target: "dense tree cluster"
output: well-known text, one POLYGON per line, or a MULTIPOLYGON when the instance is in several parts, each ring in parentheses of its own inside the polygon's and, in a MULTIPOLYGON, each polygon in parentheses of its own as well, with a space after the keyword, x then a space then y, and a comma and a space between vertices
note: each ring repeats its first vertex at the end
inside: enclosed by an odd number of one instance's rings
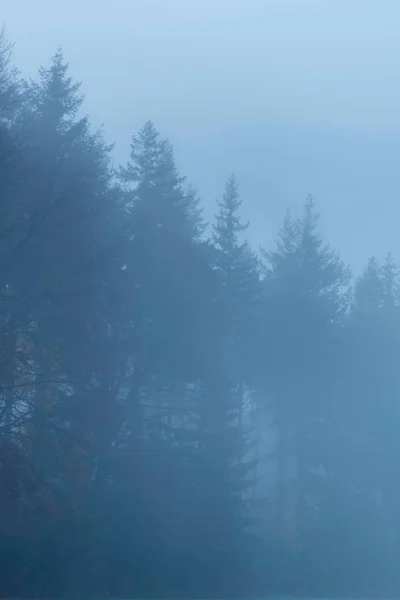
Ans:
POLYGON ((81 112, 83 98, 59 50, 34 81, 24 81, 13 68, 10 45, 3 34, 0 43, 0 513, 0 592, 4 596, 108 595, 126 597, 189 597, 263 595, 273 592, 334 595, 400 592, 396 560, 400 550, 400 339, 400 279, 391 255, 382 266, 373 257, 357 282, 318 233, 318 216, 312 198, 307 199, 300 219, 287 214, 275 243, 268 240, 260 258, 250 249, 241 217, 238 182, 230 176, 211 230, 207 229, 196 193, 179 174, 171 146, 149 121, 132 139, 127 164, 114 171, 110 163, 112 149, 81 112), (255 519, 251 494, 256 472, 252 419, 262 423, 267 413, 276 429, 276 478, 271 510, 255 519))

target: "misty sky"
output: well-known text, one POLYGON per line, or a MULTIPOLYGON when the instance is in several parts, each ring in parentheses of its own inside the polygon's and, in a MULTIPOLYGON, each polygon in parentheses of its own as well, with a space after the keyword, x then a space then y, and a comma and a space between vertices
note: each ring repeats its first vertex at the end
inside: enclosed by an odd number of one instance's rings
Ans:
POLYGON ((60 44, 76 78, 83 81, 87 109, 95 126, 103 123, 108 138, 116 143, 116 158, 124 160, 131 135, 150 117, 175 146, 179 168, 197 188, 209 213, 230 172, 235 171, 241 185, 245 216, 252 221, 250 236, 254 246, 270 244, 287 207, 296 211, 311 191, 322 213, 322 226, 330 241, 358 271, 372 252, 380 258, 390 249, 400 261, 400 0, 65 0, 0 0, 0 18, 5 23, 9 38, 15 41, 15 59, 23 74, 33 76, 40 64, 45 64, 60 44))

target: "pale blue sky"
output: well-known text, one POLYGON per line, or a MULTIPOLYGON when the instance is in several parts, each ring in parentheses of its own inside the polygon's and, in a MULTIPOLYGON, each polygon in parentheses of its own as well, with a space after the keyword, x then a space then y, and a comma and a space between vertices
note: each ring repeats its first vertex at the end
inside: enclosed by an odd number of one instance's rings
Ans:
POLYGON ((123 158, 131 135, 149 117, 174 143, 180 168, 187 174, 209 208, 213 205, 231 169, 238 173, 247 217, 252 221, 251 235, 254 245, 270 243, 287 206, 296 209, 311 191, 321 207, 323 227, 333 244, 340 249, 344 259, 359 267, 370 253, 391 250, 400 260, 400 0, 112 0, 0 0, 0 17, 5 22, 10 38, 16 42, 15 58, 23 73, 31 76, 61 44, 75 77, 82 80, 87 98, 86 107, 96 125, 103 121, 108 138, 117 142, 116 155, 123 158))

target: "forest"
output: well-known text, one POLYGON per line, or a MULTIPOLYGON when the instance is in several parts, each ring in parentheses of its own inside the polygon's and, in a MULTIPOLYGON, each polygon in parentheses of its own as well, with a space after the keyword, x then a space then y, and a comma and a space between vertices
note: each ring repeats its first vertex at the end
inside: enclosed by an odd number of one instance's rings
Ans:
POLYGON ((229 173, 211 224, 205 223, 200 198, 176 166, 172 146, 150 121, 133 134, 125 165, 113 166, 113 148, 84 114, 83 95, 59 49, 33 80, 24 80, 13 63, 12 46, 3 33, 0 42, 0 526, 0 595, 6 597, 234 598, 280 594, 319 596, 381 596, 400 594, 400 284, 398 267, 390 253, 381 265, 372 255, 356 279, 319 231, 318 208, 310 196, 299 215, 282 214, 282 227, 260 252, 251 246, 248 225, 241 217, 240 183, 229 173), (268 421, 276 428, 274 494, 256 511, 251 491, 258 473, 253 424, 268 421), (289 478, 288 460, 296 465, 289 478))

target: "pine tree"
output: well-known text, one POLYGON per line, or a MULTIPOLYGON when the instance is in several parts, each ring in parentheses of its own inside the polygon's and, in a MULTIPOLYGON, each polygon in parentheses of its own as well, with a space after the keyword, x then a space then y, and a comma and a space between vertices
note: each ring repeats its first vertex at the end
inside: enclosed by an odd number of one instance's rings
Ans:
MULTIPOLYGON (((76 524, 76 507, 89 500, 92 476, 95 468, 93 448, 101 458, 104 446, 100 440, 107 428, 107 443, 111 445, 110 433, 115 434, 103 387, 105 365, 112 364, 113 356, 110 352, 110 312, 105 287, 117 262, 113 252, 117 227, 112 223, 117 214, 110 188, 109 149, 99 134, 91 134, 89 119, 77 117, 82 100, 77 83, 73 84, 59 50, 48 68, 41 68, 38 82, 26 83, 21 105, 11 131, 17 136, 21 158, 20 171, 23 175, 10 192, 7 234, 8 255, 2 266, 3 283, 10 299, 7 322, 14 338, 14 355, 20 364, 21 348, 30 348, 24 367, 28 369, 20 396, 13 394, 12 414, 19 416, 19 431, 25 432, 22 448, 26 458, 34 464, 32 478, 38 491, 22 524, 22 531, 29 528, 37 517, 35 511, 43 510, 40 528, 57 536, 66 533, 61 524, 72 529, 76 524), (58 501, 61 506, 62 520, 55 519, 53 510, 58 501), (95 411, 96 400, 101 400, 101 410, 95 411), (62 489, 69 489, 69 499, 61 493, 62 489)), ((14 367, 12 384, 20 386, 20 368, 14 367)), ((72 560, 71 572, 80 567, 72 560)), ((18 528, 14 536, 23 535, 18 528)))
POLYGON ((231 175, 227 182, 222 201, 218 202, 219 209, 213 229, 213 243, 217 250, 216 265, 221 281, 221 301, 224 306, 226 328, 227 356, 232 372, 241 373, 242 383, 250 384, 251 372, 253 357, 250 348, 254 348, 256 326, 257 304, 260 294, 258 262, 246 241, 241 240, 241 234, 247 230, 249 223, 243 224, 239 212, 242 203, 239 197, 237 180, 235 176, 231 175))
MULTIPOLYGON (((395 281, 396 266, 389 256, 383 268, 372 256, 361 275, 356 281, 353 301, 342 327, 342 349, 340 361, 335 361, 335 400, 326 442, 325 463, 328 475, 320 513, 320 536, 330 538, 339 552, 324 558, 320 551, 322 537, 315 538, 315 549, 330 566, 325 572, 334 582, 338 572, 344 572, 346 561, 353 560, 355 573, 364 571, 367 565, 371 574, 364 580, 368 589, 384 589, 390 579, 394 585, 392 556, 396 554, 394 538, 395 519, 389 516, 389 496, 396 504, 399 490, 391 475, 396 468, 392 461, 398 452, 398 426, 395 407, 399 389, 397 361, 399 339, 397 328, 395 281), (376 569, 381 551, 387 552, 388 562, 376 569), (377 544, 368 544, 372 536, 377 544)), ((358 576, 343 582, 351 591, 351 586, 357 586, 358 576)))
POLYGON ((379 313, 382 307, 383 295, 384 293, 381 276, 381 267, 375 257, 370 257, 367 266, 362 275, 356 282, 354 299, 356 310, 361 313, 365 313, 368 317, 372 313, 379 313))
POLYGON ((238 213, 242 203, 239 197, 238 188, 238 184, 235 175, 232 173, 227 182, 222 201, 218 202, 219 211, 216 217, 216 222, 213 228, 213 237, 215 245, 219 248, 221 255, 220 260, 221 270, 227 273, 231 272, 241 255, 246 244, 240 242, 239 235, 248 228, 249 223, 243 224, 238 213))
POLYGON ((254 371, 258 310, 261 290, 260 285, 258 260, 251 250, 247 241, 241 239, 241 235, 248 229, 249 223, 242 223, 239 212, 242 204, 239 194, 236 177, 233 173, 227 181, 223 198, 218 203, 218 210, 213 228, 213 243, 216 249, 215 265, 220 281, 220 301, 224 315, 223 344, 227 370, 235 383, 234 395, 239 403, 239 424, 244 427, 243 414, 249 390, 254 387, 254 371))
POLYGON ((169 361, 169 367, 176 371, 181 371, 186 378, 188 363, 196 356, 196 363, 202 359, 197 354, 195 339, 202 334, 200 323, 205 304, 204 277, 210 277, 208 262, 209 250, 202 240, 203 226, 196 196, 191 188, 188 192, 184 187, 184 178, 180 177, 175 166, 171 145, 166 141, 161 139, 153 124, 148 122, 132 141, 130 163, 120 172, 126 187, 126 203, 131 223, 131 257, 138 256, 140 260, 133 259, 128 267, 130 275, 137 285, 137 295, 136 302, 137 318, 141 324, 136 335, 146 337, 145 346, 155 362, 169 361), (160 356, 160 348, 165 355, 160 356))
POLYGON ((305 511, 305 500, 309 490, 312 469, 320 464, 318 444, 311 440, 321 438, 321 420, 329 415, 330 388, 332 380, 331 365, 338 350, 338 334, 341 321, 347 309, 348 297, 349 273, 335 252, 325 244, 318 231, 318 218, 312 198, 307 198, 302 219, 293 220, 287 213, 275 250, 264 253, 265 267, 265 344, 263 353, 267 366, 265 391, 272 399, 279 432, 277 457, 278 465, 277 498, 278 522, 284 531, 289 513, 294 521, 299 542, 304 543, 305 511), (289 496, 287 469, 289 457, 294 456, 298 466, 294 491, 289 496))
MULTIPOLYGON (((209 246, 202 240, 203 226, 196 196, 192 189, 184 187, 185 180, 178 174, 170 144, 161 138, 153 124, 148 122, 132 140, 129 164, 120 172, 125 192, 125 202, 130 228, 126 273, 134 285, 130 314, 131 332, 128 331, 126 351, 131 365, 131 375, 127 381, 126 405, 128 441, 131 451, 139 449, 150 475, 143 481, 141 495, 154 500, 159 494, 159 478, 163 477, 168 495, 162 503, 143 504, 136 494, 134 510, 144 515, 147 522, 161 519, 164 525, 151 540, 146 529, 133 529, 130 534, 140 539, 144 547, 151 547, 158 579, 165 576, 166 546, 170 545, 175 561, 187 561, 193 550, 194 539, 189 534, 187 520, 196 501, 199 471, 197 447, 199 436, 194 423, 198 408, 199 382, 203 377, 212 343, 208 341, 210 327, 204 325, 212 310, 208 298, 210 287, 217 284, 211 268, 209 246)), ((140 570, 145 557, 133 567, 140 570)), ((190 560, 186 569, 194 568, 190 560)))

